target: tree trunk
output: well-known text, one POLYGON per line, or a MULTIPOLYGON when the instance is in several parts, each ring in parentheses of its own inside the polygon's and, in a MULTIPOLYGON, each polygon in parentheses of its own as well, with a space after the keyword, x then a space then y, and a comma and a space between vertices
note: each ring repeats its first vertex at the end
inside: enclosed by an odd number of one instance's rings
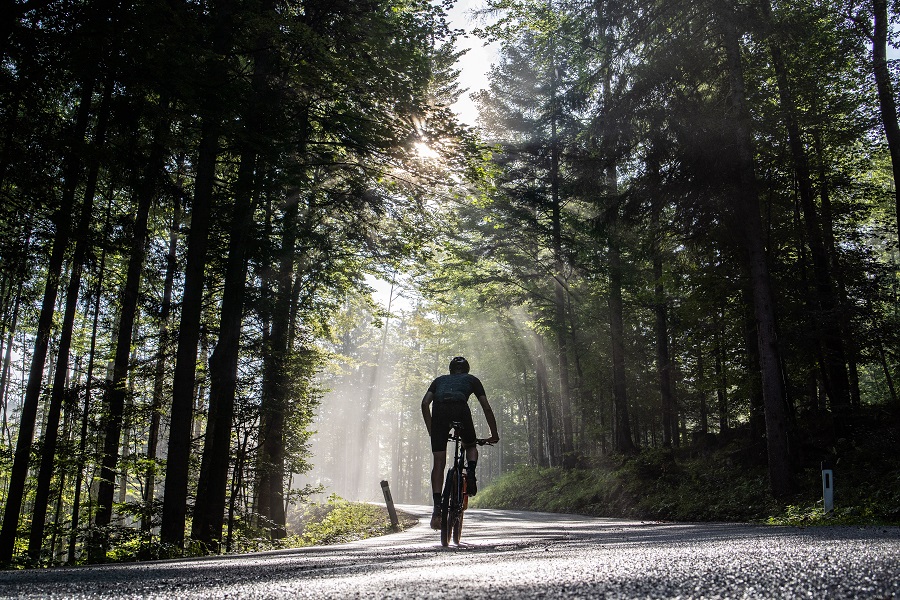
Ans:
POLYGON ((172 404, 161 533, 162 541, 179 546, 183 545, 187 502, 189 464, 192 436, 192 422, 198 347, 199 343, 207 248, 209 223, 218 147, 219 125, 209 119, 202 125, 202 137, 198 155, 195 191, 191 212, 191 220, 178 343, 173 381, 172 404))
MULTIPOLYGON (((624 312, 622 293, 622 284, 623 264, 621 258, 617 230, 617 207, 611 211, 609 250, 609 292, 608 303, 610 314, 610 326, 613 378, 613 391, 615 411, 615 447, 618 452, 633 453, 637 451, 632 435, 627 394, 627 378, 625 357, 624 312)), ((607 170, 607 184, 610 194, 614 196, 618 190, 616 169, 614 165, 607 170)))
POLYGON ((546 445, 546 466, 559 466, 560 460, 556 451, 557 445, 555 441, 557 437, 550 397, 547 369, 545 358, 546 354, 544 343, 540 335, 535 332, 534 336, 536 347, 536 381, 539 409, 544 434, 541 443, 546 445))
POLYGON ((283 481, 284 477, 284 451, 283 446, 285 415, 289 390, 287 375, 291 350, 288 346, 295 249, 297 233, 298 205, 296 198, 292 198, 285 207, 282 244, 276 278, 277 286, 272 314, 268 350, 264 358, 264 373, 260 428, 260 470, 258 488, 258 513, 272 522, 271 532, 272 538, 279 539, 286 535, 285 526, 283 481))
MULTIPOLYGON (((11 321, 4 355, 2 365, 2 372, 0 372, 0 409, 3 413, 2 422, 0 425, 0 437, 8 431, 8 397, 7 393, 10 376, 12 349, 18 324, 18 320, 25 277, 20 277, 15 294, 15 298, 11 316, 11 321)), ((8 446, 12 447, 12 440, 10 435, 7 440, 8 446)), ((26 243, 25 250, 26 255, 29 244, 26 243)))
MULTIPOLYGON (((788 132, 788 139, 798 183, 800 200, 810 249, 816 286, 815 300, 820 315, 814 322, 824 355, 824 377, 833 408, 840 418, 850 406, 850 384, 847 371, 844 346, 841 338, 840 309, 837 301, 827 253, 814 201, 808 158, 797 120, 797 112, 780 44, 776 35, 769 35, 769 45, 776 77, 782 113, 788 132)), ((763 10, 771 27, 772 20, 770 0, 762 0, 763 10)))
POLYGON ((44 529, 54 468, 60 416, 69 372, 69 358, 82 272, 89 241, 89 234, 100 164, 98 151, 104 146, 109 114, 109 105, 114 83, 108 81, 104 92, 95 133, 94 152, 85 188, 82 210, 75 237, 76 243, 66 295, 65 308, 58 346, 55 371, 46 420, 30 533, 28 551, 30 561, 36 564, 40 562, 41 547, 44 539, 44 529))
POLYGON ((900 240, 900 129, 893 87, 887 61, 887 45, 890 22, 887 0, 873 0, 874 29, 873 34, 873 68, 881 111, 882 122, 890 153, 893 173, 898 240, 900 240))
MULTIPOLYGON (((93 373, 96 354, 96 344, 100 313, 101 296, 102 292, 107 252, 107 245, 104 244, 99 262, 97 280, 94 295, 94 310, 88 363, 86 375, 84 395, 84 403, 81 417, 79 447, 76 459, 74 493, 71 517, 71 525, 68 548, 67 564, 71 565, 75 564, 75 553, 80 515, 81 493, 86 456, 91 399, 93 387, 93 373)), ((112 194, 109 194, 106 210, 102 239, 108 239, 112 204, 112 194)))
MULTIPOLYGON (((674 374, 669 348, 668 314, 663 283, 663 255, 661 245, 663 232, 660 226, 659 219, 662 208, 662 201, 656 199, 652 202, 651 223, 653 272, 654 286, 654 307, 656 338, 656 361, 661 403, 660 409, 662 428, 662 445, 668 448, 673 446, 673 440, 678 436, 674 402, 674 374)), ((651 167, 654 178, 658 179, 658 165, 654 162, 651 167)))
MULTIPOLYGON (((161 541, 181 547, 184 541, 187 507, 190 458, 192 439, 192 423, 198 348, 200 340, 202 308, 210 219, 216 175, 216 164, 219 151, 219 139, 222 129, 220 110, 215 108, 222 100, 212 94, 207 100, 211 106, 202 116, 201 136, 198 152, 185 272, 183 300, 173 385, 171 417, 161 531, 161 541)), ((230 0, 213 3, 214 25, 212 36, 212 57, 207 76, 209 89, 215 90, 227 84, 228 72, 225 57, 229 54, 232 41, 232 14, 235 8, 230 0)))
POLYGON ((632 453, 637 450, 632 437, 627 396, 625 361, 624 326, 622 291, 622 264, 617 241, 611 240, 609 247, 609 261, 610 281, 608 302, 610 313, 610 326, 612 361, 613 377, 613 393, 615 412, 615 447, 618 452, 627 453, 632 453))
MULTIPOLYGON (((154 137, 144 173, 136 192, 137 207, 132 234, 132 245, 122 297, 118 333, 115 345, 115 353, 112 371, 112 380, 106 390, 104 401, 108 411, 104 426, 104 447, 101 461, 95 525, 99 528, 107 527, 112 517, 112 507, 115 490, 115 479, 121 441, 128 376, 132 353, 132 344, 138 307, 141 276, 144 264, 148 235, 148 219, 165 159, 165 140, 167 136, 167 120, 162 119, 154 131, 154 137)), ((98 554, 97 559, 103 560, 104 556, 98 554)))
POLYGON ((243 151, 239 170, 230 233, 229 247, 220 317, 219 338, 211 357, 209 373, 210 382, 209 409, 191 537, 205 544, 211 549, 220 546, 228 485, 228 474, 231 452, 231 436, 237 380, 238 362, 247 270, 247 248, 253 210, 253 182, 256 165, 256 154, 246 146, 243 151))
MULTIPOLYGON (((534 418, 534 424, 535 454, 538 466, 547 466, 548 462, 545 450, 545 415, 544 400, 541 380, 542 374, 540 366, 541 359, 539 355, 535 361, 535 368, 534 391, 536 403, 536 415, 534 418)), ((538 333, 532 333, 535 345, 535 354, 537 355, 539 348, 538 333)))
POLYGON ((568 335, 567 328, 565 275, 562 251, 562 233, 560 187, 559 181, 560 155, 557 127, 557 119, 558 101, 556 97, 557 71, 554 59, 551 89, 551 167, 550 174, 551 200, 552 240, 554 260, 554 326, 558 349, 559 389, 563 428, 562 451, 564 464, 568 467, 574 465, 574 446, 571 404, 571 388, 569 378, 568 335))
POLYGON ((763 442, 765 430, 765 412, 762 387, 760 378, 761 372, 758 342, 756 332, 756 321, 752 311, 753 302, 752 293, 748 288, 743 291, 744 304, 747 308, 743 330, 743 341, 746 352, 746 370, 749 382, 749 397, 750 411, 749 420, 751 441, 756 442, 763 442))
MULTIPOLYGON (((250 140, 266 128, 262 118, 265 100, 269 96, 268 81, 272 68, 272 32, 264 28, 258 37, 254 54, 254 70, 251 79, 252 93, 245 117, 246 125, 239 153, 241 157, 236 186, 220 320, 219 338, 210 360, 210 385, 209 410, 192 531, 192 537, 210 546, 220 543, 226 502, 233 413, 236 390, 241 327, 244 305, 248 255, 247 249, 254 207, 254 184, 258 176, 258 151, 250 140)), ((269 18, 274 8, 273 0, 265 0, 258 9, 261 17, 269 18)))
POLYGON ((715 325, 716 329, 715 338, 715 361, 714 365, 716 377, 717 401, 717 405, 719 420, 719 429, 720 433, 726 432, 729 428, 727 393, 727 378, 725 368, 726 359, 723 338, 723 315, 720 315, 715 325))
POLYGON ((237 456, 232 478, 231 492, 228 504, 228 513, 226 543, 226 553, 231 552, 232 540, 232 532, 236 507, 236 499, 242 487, 244 465, 246 461, 247 447, 250 434, 249 430, 244 432, 243 441, 241 445, 237 456))
POLYGON ((896 406, 900 401, 898 401, 898 396, 885 354, 883 344, 879 342, 878 346, 880 363, 882 367, 888 387, 892 403, 896 406))
POLYGON ((155 491, 157 465, 156 463, 164 387, 166 350, 169 342, 169 323, 172 304, 172 296, 177 255, 177 246, 181 219, 179 199, 175 197, 173 204, 173 213, 163 290, 163 296, 159 318, 160 323, 159 344, 154 373, 154 384, 150 410, 151 421, 148 432, 147 460, 148 464, 145 474, 144 507, 141 523, 142 532, 149 533, 152 527, 152 507, 155 491))
POLYGON ((702 341, 697 339, 696 357, 697 365, 697 383, 699 398, 699 410, 700 414, 699 419, 700 420, 699 429, 700 433, 705 436, 708 432, 709 411, 708 408, 704 357, 702 341))
POLYGON ((734 131, 738 165, 738 186, 733 193, 736 201, 735 220, 736 231, 742 232, 748 261, 759 350, 766 428, 770 485, 775 497, 787 497, 793 490, 794 486, 787 431, 788 425, 781 363, 776 330, 775 304, 769 274, 755 173, 750 114, 746 104, 743 67, 741 61, 739 36, 734 21, 733 7, 729 2, 724 8, 723 26, 725 47, 731 85, 731 97, 734 113, 734 131))
POLYGON ((822 222, 822 231, 824 239, 825 248, 829 258, 830 268, 835 277, 839 310, 839 318, 842 335, 845 344, 849 378, 851 407, 858 409, 861 404, 861 394, 859 384, 859 374, 858 370, 859 352, 851 320, 851 303, 848 298, 840 257, 835 239, 829 180, 825 162, 826 158, 821 139, 820 130, 814 130, 813 135, 815 152, 818 158, 818 174, 820 190, 822 222))
POLYGON ((56 232, 47 268, 47 275, 25 395, 23 402, 18 438, 11 473, 2 529, 0 533, 0 566, 8 565, 12 559, 25 487, 43 376, 44 366, 46 360, 61 271, 70 234, 69 225, 75 202, 75 194, 80 170, 96 73, 91 73, 82 85, 72 141, 64 177, 64 187, 59 208, 55 215, 56 232))

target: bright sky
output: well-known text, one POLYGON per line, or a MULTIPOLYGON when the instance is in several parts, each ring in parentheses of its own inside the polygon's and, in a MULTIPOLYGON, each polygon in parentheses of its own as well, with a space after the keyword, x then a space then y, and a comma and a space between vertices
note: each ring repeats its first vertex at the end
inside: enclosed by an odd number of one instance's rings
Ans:
MULTIPOLYGON (((469 95, 487 87, 488 83, 487 74, 492 64, 497 58, 496 46, 485 46, 484 41, 470 34, 459 39, 457 44, 460 49, 468 48, 469 50, 456 65, 460 70, 460 87, 468 89, 452 107, 463 123, 474 126, 477 118, 477 110, 469 95)), ((470 13, 485 6, 484 0, 457 0, 454 8, 448 12, 448 19, 452 28, 469 32, 478 25, 470 13)), ((390 283, 369 275, 365 282, 374 288, 373 299, 383 307, 387 307, 390 289, 390 283)), ((392 310, 407 310, 412 308, 407 298, 394 296, 392 310)))
MULTIPOLYGON (((496 60, 497 52, 495 47, 484 47, 484 41, 470 34, 457 40, 459 49, 469 48, 469 52, 463 56, 458 63, 458 67, 461 71, 460 82, 462 89, 469 88, 467 92, 461 96, 459 101, 452 107, 459 117, 461 121, 469 125, 475 125, 477 114, 477 110, 469 95, 487 87, 488 83, 487 74, 491 66, 496 60)), ((451 27, 469 32, 480 24, 475 22, 471 14, 473 10, 484 8, 484 0, 458 0, 448 15, 451 27)))

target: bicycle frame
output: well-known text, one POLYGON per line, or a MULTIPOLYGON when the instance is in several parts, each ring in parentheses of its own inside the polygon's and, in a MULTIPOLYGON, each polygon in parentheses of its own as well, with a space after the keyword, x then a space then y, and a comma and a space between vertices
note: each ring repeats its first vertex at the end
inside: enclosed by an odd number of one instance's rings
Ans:
MULTIPOLYGON (((466 469, 466 450, 462 445, 461 433, 463 426, 461 422, 450 422, 453 433, 448 440, 454 442, 453 462, 447 474, 441 499, 441 546, 448 546, 451 535, 455 544, 459 544, 462 529, 463 513, 467 508, 468 503, 466 469)), ((484 446, 485 440, 477 438, 476 443, 484 446)))

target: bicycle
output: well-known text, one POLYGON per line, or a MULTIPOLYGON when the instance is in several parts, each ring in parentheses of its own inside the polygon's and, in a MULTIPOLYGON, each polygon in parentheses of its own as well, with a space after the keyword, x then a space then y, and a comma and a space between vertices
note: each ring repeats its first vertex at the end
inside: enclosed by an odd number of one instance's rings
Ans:
MULTIPOLYGON (((461 443, 460 432, 463 426, 461 422, 450 422, 454 433, 448 438, 455 443, 453 464, 448 472, 441 498, 441 546, 448 547, 451 536, 455 544, 459 545, 463 520, 463 515, 468 505, 466 466, 466 452, 461 443)), ((476 444, 481 445, 492 445, 484 439, 477 439, 476 444)))

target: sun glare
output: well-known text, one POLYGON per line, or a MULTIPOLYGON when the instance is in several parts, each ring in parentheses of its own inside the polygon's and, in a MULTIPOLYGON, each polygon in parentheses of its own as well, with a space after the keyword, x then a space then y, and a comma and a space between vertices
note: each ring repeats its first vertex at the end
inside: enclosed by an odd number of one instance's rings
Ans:
POLYGON ((423 142, 418 142, 414 144, 414 151, 417 157, 423 160, 429 160, 438 158, 439 154, 427 144, 423 142))

